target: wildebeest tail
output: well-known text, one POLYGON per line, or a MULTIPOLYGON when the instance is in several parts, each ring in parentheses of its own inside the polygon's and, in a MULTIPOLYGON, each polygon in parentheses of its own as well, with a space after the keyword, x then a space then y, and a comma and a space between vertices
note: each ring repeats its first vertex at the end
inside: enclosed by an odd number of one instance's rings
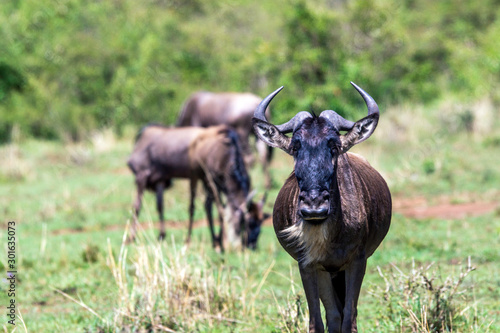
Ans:
POLYGON ((180 113, 177 121, 176 126, 181 127, 185 126, 189 126, 191 125, 189 119, 192 115, 193 111, 191 110, 195 109, 197 101, 194 97, 190 97, 184 104, 180 113))

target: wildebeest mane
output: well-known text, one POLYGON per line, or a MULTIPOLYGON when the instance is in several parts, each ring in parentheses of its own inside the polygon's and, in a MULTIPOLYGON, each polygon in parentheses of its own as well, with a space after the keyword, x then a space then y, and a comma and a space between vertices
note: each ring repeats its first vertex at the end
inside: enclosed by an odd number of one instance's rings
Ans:
POLYGON ((246 169, 237 133, 231 129, 227 129, 227 137, 230 141, 230 144, 233 146, 235 157, 229 161, 233 163, 230 166, 230 175, 233 179, 243 191, 247 194, 250 188, 250 179, 246 169))

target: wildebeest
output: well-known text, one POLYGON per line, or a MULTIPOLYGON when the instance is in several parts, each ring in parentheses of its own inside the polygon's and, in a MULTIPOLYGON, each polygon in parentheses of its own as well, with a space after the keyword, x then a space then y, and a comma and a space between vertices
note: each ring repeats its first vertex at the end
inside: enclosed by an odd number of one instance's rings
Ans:
POLYGON ((309 332, 324 332, 320 308, 320 298, 325 308, 328 332, 356 332, 357 304, 368 257, 372 255, 387 233, 390 225, 392 205, 390 192, 386 183, 379 173, 361 156, 347 152, 351 147, 367 139, 375 130, 379 117, 378 106, 371 96, 351 82, 363 98, 368 108, 368 116, 354 122, 346 120, 332 110, 327 110, 316 116, 304 111, 297 114, 287 123, 276 126, 266 120, 264 111, 272 99, 282 88, 277 90, 264 99, 255 111, 253 126, 260 138, 270 145, 281 149, 294 157, 294 171, 286 181, 279 193, 274 206, 273 223, 278 240, 284 248, 298 263, 310 313, 309 332), (347 131, 343 136, 339 131, 347 131), (291 137, 284 135, 293 132, 291 137))
MULTIPOLYGON (((251 157, 251 151, 249 143, 250 134, 253 134, 251 122, 255 108, 259 105, 261 98, 251 93, 241 93, 227 92, 221 93, 205 92, 203 91, 192 94, 184 104, 176 126, 195 126, 204 127, 215 126, 223 124, 227 125, 235 129, 239 135, 241 144, 247 160, 251 157)), ((263 169, 266 179, 266 186, 268 190, 271 185, 271 177, 268 169, 272 154, 272 149, 256 138, 256 147, 263 169)), ((269 110, 266 111, 269 119, 269 110)))
POLYGON ((136 231, 137 220, 141 207, 142 196, 146 189, 156 193, 157 208, 160 219, 160 239, 165 238, 165 227, 163 209, 163 193, 171 184, 172 178, 184 178, 190 180, 189 228, 187 240, 189 242, 192 229, 197 180, 202 180, 206 194, 205 209, 210 228, 214 247, 219 243, 223 251, 222 240, 223 231, 222 208, 219 201, 218 206, 221 225, 220 235, 216 238, 214 230, 212 215, 212 205, 214 201, 220 199, 220 193, 225 194, 230 218, 229 225, 234 230, 229 230, 229 235, 239 235, 243 224, 245 233, 244 243, 249 247, 255 248, 263 216, 262 211, 263 203, 254 203, 249 196, 251 183, 242 156, 237 134, 230 128, 226 126, 222 126, 206 128, 196 127, 170 128, 157 125, 150 125, 143 128, 137 137, 135 147, 128 161, 128 165, 134 174, 137 187, 137 196, 134 206, 135 210, 134 219, 130 240, 134 239, 136 231))

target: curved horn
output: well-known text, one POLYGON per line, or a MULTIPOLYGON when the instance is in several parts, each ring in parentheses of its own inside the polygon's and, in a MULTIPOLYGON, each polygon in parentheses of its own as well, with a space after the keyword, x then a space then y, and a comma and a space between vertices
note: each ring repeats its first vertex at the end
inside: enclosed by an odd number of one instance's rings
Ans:
POLYGON ((368 115, 377 114, 379 114, 379 109, 377 104, 373 98, 361 88, 351 81, 352 82, 350 82, 363 98, 367 106, 368 110, 368 115))
POLYGON ((263 100, 261 102, 257 107, 254 112, 254 117, 260 120, 268 122, 265 116, 265 112, 268 106, 271 101, 283 88, 283 86, 282 86, 269 95, 263 100))
POLYGON ((295 116, 287 122, 281 125, 276 125, 276 128, 282 133, 289 133, 294 131, 296 127, 302 123, 304 119, 311 117, 312 117, 310 113, 306 111, 302 111, 298 113, 295 116))
POLYGON ((238 208, 243 214, 245 214, 247 213, 251 203, 253 199, 256 194, 257 193, 255 189, 248 193, 243 203, 242 202, 238 208))
POLYGON ((257 193, 255 189, 251 191, 247 196, 245 200, 247 203, 251 202, 254 197, 256 194, 257 193))
POLYGON ((355 123, 351 121, 345 119, 334 111, 332 110, 326 110, 321 113, 319 117, 323 117, 329 121, 336 127, 338 131, 347 131, 352 129, 355 123))

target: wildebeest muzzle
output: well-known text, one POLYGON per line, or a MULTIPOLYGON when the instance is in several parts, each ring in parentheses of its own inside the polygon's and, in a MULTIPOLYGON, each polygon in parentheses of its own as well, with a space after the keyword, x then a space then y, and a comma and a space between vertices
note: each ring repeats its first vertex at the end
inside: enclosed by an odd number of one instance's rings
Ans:
POLYGON ((325 190, 320 190, 315 189, 307 191, 301 191, 299 195, 298 209, 299 213, 304 220, 310 223, 314 224, 318 224, 323 222, 328 216, 330 208, 330 196, 329 191, 325 190))

